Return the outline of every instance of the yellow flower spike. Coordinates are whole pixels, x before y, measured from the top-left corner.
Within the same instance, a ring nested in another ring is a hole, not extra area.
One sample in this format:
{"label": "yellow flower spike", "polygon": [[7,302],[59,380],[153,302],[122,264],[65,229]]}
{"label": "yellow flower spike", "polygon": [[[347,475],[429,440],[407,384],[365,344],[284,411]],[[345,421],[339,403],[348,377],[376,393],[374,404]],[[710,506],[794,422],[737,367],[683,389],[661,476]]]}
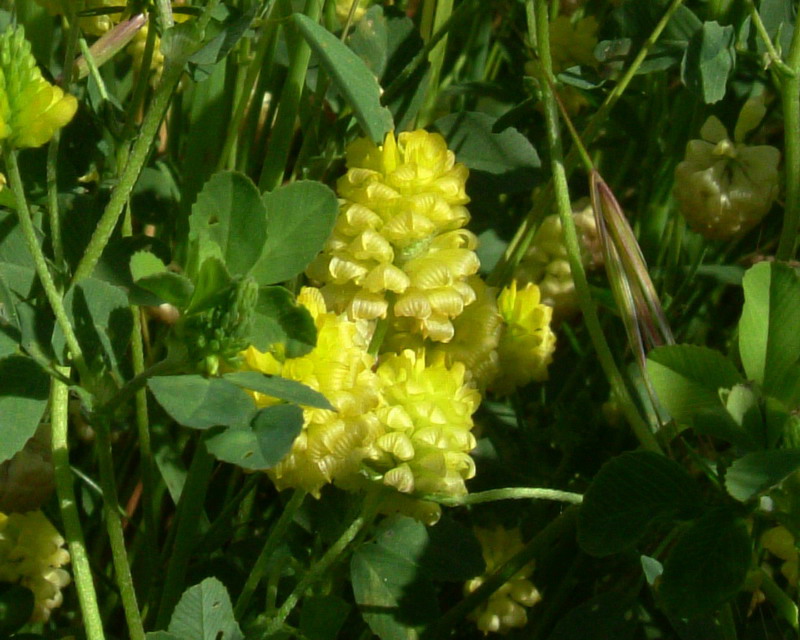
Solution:
{"label": "yellow flower spike", "polygon": [[498,298],[498,307],[505,324],[505,330],[498,347],[500,373],[489,387],[499,395],[507,395],[515,389],[532,381],[542,381],[547,379],[547,368],[552,360],[556,339],[550,325],[552,314],[552,308],[541,303],[539,288],[531,283],[518,292],[516,279],[509,286],[503,289]]}
{"label": "yellow flower spike", "polygon": [[[468,616],[483,633],[505,633],[514,628],[523,628],[527,623],[526,607],[530,607],[541,601],[541,595],[529,579],[534,567],[532,563],[522,569],[491,595],[489,599],[483,603]],[[465,595],[472,593],[498,568],[524,547],[518,529],[507,530],[502,527],[494,529],[475,529],[476,536],[481,544],[483,556],[486,566],[486,573],[465,583],[464,588]]]}
{"label": "yellow flower spike", "polygon": [[41,511],[33,511],[26,513],[0,514],[0,582],[18,584],[32,591],[34,595],[34,610],[30,622],[44,622],[48,620],[53,609],[61,605],[63,598],[60,590],[69,584],[71,576],[61,567],[70,561],[69,553],[63,546],[65,541]]}
{"label": "yellow flower spike", "polygon": [[[297,301],[308,309],[315,321],[318,334],[316,347],[308,354],[280,362],[270,354],[264,354],[251,347],[244,354],[245,366],[250,369],[299,381],[323,394],[337,411],[305,408],[303,429],[289,453],[279,464],[268,472],[278,489],[296,487],[317,495],[323,485],[357,472],[363,455],[363,448],[382,433],[381,426],[374,411],[380,403],[379,385],[373,369],[374,358],[367,353],[368,333],[356,323],[328,311],[318,289],[303,288]],[[258,406],[267,406],[277,401],[255,393]]]}
{"label": "yellow flower spike", "polygon": [[73,117],[77,109],[77,100],[44,79],[31,52],[31,45],[25,38],[23,28],[9,26],[0,37],[0,140],[6,140],[14,148],[38,147],[49,141],[57,130],[66,125]]}
{"label": "yellow flower spike", "polygon": [[475,298],[475,293],[467,283],[468,278],[479,271],[479,262],[475,253],[477,238],[463,227],[469,220],[465,187],[468,169],[457,162],[440,135],[420,130],[398,134],[388,133],[381,147],[366,139],[357,140],[345,151],[349,172],[338,181],[337,188],[342,201],[339,219],[323,251],[307,270],[309,277],[322,283],[324,296],[333,309],[347,313],[351,319],[375,319],[389,316],[410,318],[410,329],[433,341],[448,342],[454,336],[453,321]]}
{"label": "yellow flower spike", "polygon": [[473,425],[472,416],[480,401],[479,393],[464,384],[465,367],[459,362],[448,368],[442,355],[428,361],[424,351],[405,350],[401,353],[386,355],[376,371],[385,403],[376,412],[386,433],[373,442],[367,451],[368,464],[382,476],[384,483],[404,493],[420,493],[464,495],[467,491],[464,481],[474,476],[475,468],[469,453],[477,444],[471,432]]}

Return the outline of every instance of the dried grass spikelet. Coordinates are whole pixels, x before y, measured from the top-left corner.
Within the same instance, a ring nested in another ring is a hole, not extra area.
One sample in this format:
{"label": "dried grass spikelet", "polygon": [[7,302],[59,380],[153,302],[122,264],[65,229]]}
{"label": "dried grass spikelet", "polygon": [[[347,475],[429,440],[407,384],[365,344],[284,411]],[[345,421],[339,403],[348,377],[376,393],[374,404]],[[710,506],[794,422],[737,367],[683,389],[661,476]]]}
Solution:
{"label": "dried grass spikelet", "polygon": [[352,319],[375,319],[389,316],[409,319],[414,332],[435,341],[446,342],[452,339],[454,332],[452,321],[476,298],[467,278],[478,272],[479,262],[476,254],[477,238],[463,227],[470,218],[464,205],[469,201],[464,189],[468,172],[465,166],[457,162],[441,136],[419,130],[400,134],[396,141],[391,132],[380,147],[363,138],[355,142],[347,150],[348,173],[338,181],[338,190],[342,203],[335,228],[323,251],[307,270],[309,276],[323,284],[323,294],[334,309],[347,312]]}

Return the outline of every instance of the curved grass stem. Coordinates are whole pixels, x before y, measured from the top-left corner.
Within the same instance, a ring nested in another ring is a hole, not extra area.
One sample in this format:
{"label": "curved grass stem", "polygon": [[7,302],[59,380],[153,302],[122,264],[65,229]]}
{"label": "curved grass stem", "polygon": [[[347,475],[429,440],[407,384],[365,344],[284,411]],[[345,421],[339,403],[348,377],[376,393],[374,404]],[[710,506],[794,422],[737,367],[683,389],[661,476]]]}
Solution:
{"label": "curved grass stem", "polygon": [[536,0],[534,26],[536,32],[530,41],[537,42],[539,61],[537,68],[540,75],[540,89],[542,93],[554,192],[559,218],[561,222],[571,271],[583,316],[598,358],[610,384],[640,444],[646,449],[661,453],[661,449],[652,431],[636,407],[616,363],[601,326],[594,301],[592,297],[581,258],[580,248],[572,212],[560,134],[558,108],[553,89],[552,62],[550,53],[548,8],[545,0]]}

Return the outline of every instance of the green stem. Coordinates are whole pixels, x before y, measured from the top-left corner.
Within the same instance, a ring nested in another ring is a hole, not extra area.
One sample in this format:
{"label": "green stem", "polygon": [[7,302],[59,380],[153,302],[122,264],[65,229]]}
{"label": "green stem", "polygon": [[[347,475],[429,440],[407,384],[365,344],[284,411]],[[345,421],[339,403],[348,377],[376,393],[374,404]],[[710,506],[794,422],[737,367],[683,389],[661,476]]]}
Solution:
{"label": "green stem", "polygon": [[147,15],[147,22],[146,27],[148,30],[140,68],[135,76],[135,84],[127,115],[127,122],[123,134],[123,138],[127,140],[134,132],[136,128],[136,116],[144,103],[151,73],[152,62],[155,49],[155,43],[157,35],[157,31],[153,22],[153,13]]}
{"label": "green stem", "polygon": [[577,517],[577,507],[570,507],[550,523],[529,542],[522,549],[487,578],[480,586],[442,616],[432,633],[426,634],[425,638],[446,638],[450,636],[451,629],[467,615],[487,599],[504,584],[549,547],[562,538],[573,535]]}
{"label": "green stem", "polygon": [[[70,551],[72,570],[86,634],[88,640],[104,640],[105,637],[95,589],[73,487],[73,480],[69,462],[68,439],[68,411],[69,393],[68,386],[61,381],[53,379],[51,383],[51,420],[53,460],[57,492],[60,510]],[[69,377],[70,371],[68,367],[59,367],[57,371],[65,377]]]}
{"label": "green stem", "polygon": [[747,0],[748,8],[752,22],[767,51],[770,60],[770,64],[776,68],[779,72],[785,76],[791,77],[797,74],[795,71],[784,63],[775,47],[773,42],[766,29],[759,12],[753,0]]}
{"label": "green stem", "polygon": [[788,77],[783,77],[780,86],[784,119],[785,143],[785,176],[786,194],[783,226],[776,255],[777,260],[792,260],[795,254],[798,231],[800,227],[800,28],[795,28],[786,62],[795,75]]}
{"label": "green stem", "polygon": [[276,549],[285,537],[286,532],[293,520],[306,495],[306,491],[295,489],[289,501],[284,508],[278,520],[272,528],[258,557],[236,602],[234,610],[234,616],[237,620],[241,620],[254,592],[263,578]]}
{"label": "green stem", "polygon": [[367,494],[362,510],[351,524],[334,543],[300,580],[278,610],[266,628],[266,636],[278,631],[305,593],[309,586],[315,582],[333,565],[336,560],[340,558],[347,547],[357,536],[364,526],[372,522],[380,505],[382,495],[380,490]]}
{"label": "green stem", "polygon": [[198,515],[202,513],[210,478],[215,459],[209,454],[203,441],[199,439],[181,495],[176,516],[176,532],[155,626],[158,630],[165,628],[183,590],[185,576],[194,547],[193,542],[198,533]]}
{"label": "green stem", "polygon": [[103,490],[104,510],[107,530],[110,542],[117,585],[119,589],[129,633],[131,640],[144,640],[145,635],[130,569],[125,542],[117,490],[110,438],[110,425],[102,420],[95,423],[96,439],[96,448],[99,462],[101,486]]}
{"label": "green stem", "polygon": [[[73,284],[91,275],[105,248],[116,226],[144,165],[148,159],[152,145],[183,71],[184,65],[191,52],[184,50],[180,56],[175,58],[167,58],[160,83],[157,87],[131,150],[129,158],[113,191],[73,277]],[[212,13],[221,0],[210,0],[196,24],[197,34],[203,34]]]}
{"label": "green stem", "polygon": [[[419,117],[419,122],[423,126],[430,121],[430,116],[434,112],[440,91],[440,77],[445,58],[447,39],[447,30],[438,42],[431,50],[428,57],[430,65],[428,89],[425,99],[425,104]],[[436,34],[447,22],[453,13],[453,0],[436,0],[436,5],[431,32]]]}
{"label": "green stem", "polygon": [[73,361],[83,380],[87,382],[90,377],[83,356],[82,351],[65,309],[62,298],[57,288],[50,272],[44,255],[38,241],[26,199],[17,161],[16,152],[4,144],[3,151],[7,172],[16,201],[18,218],[28,249],[34,261],[35,269],[40,280],[59,327],[62,331]]}
{"label": "green stem", "polygon": [[580,247],[572,213],[562,149],[556,100],[552,90],[553,82],[549,37],[549,25],[546,0],[535,0],[535,39],[538,43],[540,87],[542,93],[554,191],[572,275],[585,322],[602,367],[617,398],[640,444],[646,449],[661,453],[661,448],[647,423],[643,420],[630,395],[605,337],[597,314],[596,305],[592,297],[581,258]]}
{"label": "green stem", "polygon": [[[287,25],[287,36],[291,49],[291,59],[287,77],[283,88],[274,126],[270,134],[268,147],[259,182],[260,191],[272,191],[281,184],[285,172],[299,107],[305,83],[305,79],[311,54],[310,47],[294,27]],[[322,6],[322,0],[306,0],[304,15],[316,22],[319,18]]]}
{"label": "green stem", "polygon": [[[685,0],[673,0],[616,86],[610,91],[581,134],[581,138],[586,146],[590,145],[605,123],[610,112],[622,96],[652,48],[656,43],[672,17]],[[487,280],[491,284],[497,285],[505,282],[528,248],[536,228],[536,222],[541,210],[548,211],[552,206],[553,193],[549,191],[542,196],[540,206],[534,207],[529,215],[523,222]],[[564,163],[567,177],[569,178],[581,159],[579,150],[574,146],[568,154]],[[538,51],[542,51],[535,34],[529,34],[531,46]],[[528,11],[529,29],[533,18],[533,11]]]}
{"label": "green stem", "polygon": [[421,500],[429,501],[448,506],[461,506],[512,499],[526,499],[549,500],[578,504],[582,502],[583,496],[577,493],[545,488],[516,487],[490,490],[458,496],[451,496],[432,494],[425,494],[417,496]]}

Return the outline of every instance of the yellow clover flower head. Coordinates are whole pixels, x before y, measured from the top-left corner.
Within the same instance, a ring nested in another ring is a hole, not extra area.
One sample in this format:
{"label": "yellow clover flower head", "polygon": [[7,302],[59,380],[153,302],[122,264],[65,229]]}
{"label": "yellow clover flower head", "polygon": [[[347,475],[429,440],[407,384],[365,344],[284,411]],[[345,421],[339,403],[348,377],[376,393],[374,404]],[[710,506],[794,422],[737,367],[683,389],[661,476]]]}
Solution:
{"label": "yellow clover flower head", "polygon": [[396,140],[393,133],[388,133],[381,147],[365,139],[357,140],[347,150],[348,173],[338,181],[338,191],[342,202],[336,226],[322,253],[308,268],[308,276],[324,284],[323,291],[335,310],[347,312],[352,319],[373,319],[391,316],[411,319],[414,331],[434,341],[448,342],[454,335],[453,321],[475,298],[475,293],[466,280],[478,271],[479,261],[475,252],[477,238],[463,227],[470,218],[464,205],[470,200],[464,192],[468,169],[458,162],[440,135],[419,131],[401,133]]}
{"label": "yellow clover flower head", "polygon": [[[85,16],[78,19],[80,27],[83,32],[91,35],[100,36],[109,31],[120,18],[122,14],[121,10],[113,13]],[[69,15],[78,4],[77,0],[35,0],[38,4],[42,6],[52,15]],[[118,0],[84,0],[83,10],[92,9],[99,9],[124,5],[125,3]]]}
{"label": "yellow clover flower head", "polygon": [[0,37],[0,140],[7,140],[10,145],[16,148],[37,147],[49,141],[57,130],[66,125],[73,117],[77,109],[77,100],[72,96],[64,93],[59,87],[52,85],[43,78],[31,52],[31,44],[25,39],[23,27],[9,27]]}
{"label": "yellow clover flower head", "polygon": [[497,309],[497,290],[487,285],[479,275],[473,275],[466,281],[476,294],[476,298],[460,315],[453,319],[454,337],[447,343],[424,340],[413,331],[413,326],[407,318],[397,319],[389,330],[382,346],[382,351],[400,353],[406,348],[417,349],[425,348],[429,358],[434,358],[443,353],[447,367],[459,362],[466,367],[465,380],[482,393],[498,373],[498,358],[497,349],[503,327],[503,321]]}
{"label": "yellow clover flower head", "polygon": [[0,582],[18,584],[32,591],[34,595],[34,609],[31,622],[43,622],[48,620],[53,609],[61,605],[63,598],[60,590],[70,583],[70,575],[61,567],[70,561],[69,553],[63,546],[65,541],[41,511],[33,511],[26,513],[0,514]]}
{"label": "yellow clover flower head", "polygon": [[676,167],[674,194],[679,203],[681,212],[692,229],[709,239],[727,239],[751,229],[767,214],[778,195],[779,187],[778,166],[781,154],[777,148],[765,145],[751,146],[739,141],[746,131],[738,132],[735,142],[731,141],[723,124],[715,116],[711,116],[702,127],[700,133],[702,139],[689,141],[684,160]]}
{"label": "yellow clover flower head", "polygon": [[[571,273],[566,246],[564,242],[562,225],[558,214],[551,214],[544,218],[536,232],[529,248],[524,257],[515,271],[515,277],[518,282],[531,282],[539,287],[542,302],[554,308],[554,315],[560,318],[568,317],[578,310],[577,294]],[[573,218],[579,238],[582,262],[587,269],[592,269],[602,265],[603,259],[593,209],[588,199],[583,198],[572,204]]]}
{"label": "yellow clover flower head", "polygon": [[[534,605],[541,600],[541,595],[528,578],[534,569],[531,563],[522,569],[490,596],[488,600],[471,613],[469,617],[483,633],[506,633],[511,629],[524,627],[527,623],[527,615],[526,608]],[[486,573],[465,583],[464,588],[465,595],[472,593],[498,568],[523,548],[520,531],[516,529],[509,530],[499,527],[495,529],[484,529],[476,528],[475,533],[482,547],[483,558],[486,564]]]}
{"label": "yellow clover flower head", "polygon": [[[260,352],[251,346],[243,355],[249,369],[298,381],[324,394],[336,411],[305,407],[303,428],[286,457],[268,473],[278,488],[297,487],[318,495],[322,486],[334,480],[357,472],[363,455],[363,447],[380,433],[381,426],[374,411],[380,401],[379,385],[373,369],[374,358],[367,353],[367,337],[361,326],[345,317],[328,311],[319,289],[303,288],[297,300],[309,310],[317,327],[317,346],[306,355],[280,361],[271,354]],[[274,404],[276,400],[256,393],[256,404],[263,406]]]}
{"label": "yellow clover flower head", "polygon": [[541,303],[539,288],[530,283],[518,292],[516,279],[509,286],[503,289],[498,298],[498,307],[505,324],[505,330],[498,347],[500,366],[500,374],[489,387],[500,395],[507,395],[515,389],[532,381],[542,381],[547,379],[547,368],[551,361],[555,347],[555,335],[550,326],[552,315],[552,308]]}
{"label": "yellow clover flower head", "polygon": [[480,401],[479,393],[465,384],[465,367],[459,362],[448,368],[443,356],[427,359],[424,349],[418,353],[410,349],[398,354],[389,354],[378,367],[377,374],[384,401],[376,411],[385,432],[373,441],[367,454],[367,464],[380,473],[384,484],[393,487],[402,493],[425,493],[455,495],[467,494],[465,481],[475,476],[475,465],[469,453],[477,444],[471,431],[473,426],[472,416]]}

